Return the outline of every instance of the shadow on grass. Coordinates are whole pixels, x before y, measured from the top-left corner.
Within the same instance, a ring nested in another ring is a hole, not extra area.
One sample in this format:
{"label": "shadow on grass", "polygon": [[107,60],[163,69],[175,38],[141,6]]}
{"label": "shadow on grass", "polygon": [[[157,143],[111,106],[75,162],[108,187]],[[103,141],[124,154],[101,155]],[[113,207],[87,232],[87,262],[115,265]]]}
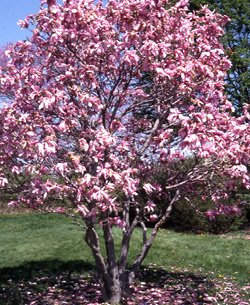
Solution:
{"label": "shadow on grass", "polygon": [[36,261],[31,261],[17,267],[6,268],[0,269],[0,285],[3,281],[10,279],[14,281],[23,280],[29,280],[36,276],[47,276],[55,274],[63,274],[68,273],[69,275],[73,272],[80,273],[85,273],[95,269],[94,265],[90,263],[81,260],[67,261],[67,262],[54,259],[56,260]]}
{"label": "shadow on grass", "polygon": [[[39,261],[30,262],[15,268],[5,268],[0,270],[0,305],[25,305],[29,304],[36,305],[68,304],[73,305],[92,304],[101,303],[102,300],[98,283],[93,271],[95,270],[92,264],[82,261],[75,261],[63,262],[58,260]],[[160,298],[165,298],[173,301],[184,299],[183,303],[177,303],[186,305],[201,304],[196,302],[201,302],[205,294],[213,289],[213,284],[207,278],[190,273],[172,272],[163,269],[152,267],[143,267],[139,274],[138,280],[131,289],[131,297],[136,300],[138,296],[138,303],[132,303],[128,300],[124,300],[124,304],[139,304],[139,299],[144,301],[141,304],[152,304],[151,295],[155,298],[154,293],[158,289]]]}
{"label": "shadow on grass", "polygon": [[[153,265],[154,266],[148,266],[141,269],[138,275],[138,281],[131,289],[132,296],[138,300],[133,304],[152,305],[152,304],[165,305],[179,304],[184,305],[196,305],[213,304],[210,300],[209,295],[214,295],[216,288],[212,280],[205,276],[188,272],[184,272],[174,271],[170,272],[166,269],[157,267]],[[128,301],[126,305],[131,303]]]}
{"label": "shadow on grass", "polygon": [[174,272],[170,272],[164,268],[155,267],[149,266],[143,266],[139,273],[139,280],[144,282],[149,283],[155,284],[156,283],[161,286],[164,283],[169,285],[173,285],[181,283],[183,284],[187,284],[191,282],[195,285],[199,286],[200,284],[205,282],[211,284],[211,286],[213,286],[212,281],[205,276],[188,272],[177,272],[179,271]]}
{"label": "shadow on grass", "polygon": [[[59,291],[61,288],[71,291],[76,281],[83,277],[86,285],[90,287],[94,280],[94,273],[95,267],[90,263],[79,260],[66,262],[58,260],[47,260],[45,261],[32,261],[17,267],[7,268],[0,269],[0,305],[26,305],[31,303],[29,296],[36,295],[40,295],[52,287],[57,287]],[[35,300],[31,299],[38,305],[54,304],[45,300]],[[91,302],[91,294],[89,299]]]}

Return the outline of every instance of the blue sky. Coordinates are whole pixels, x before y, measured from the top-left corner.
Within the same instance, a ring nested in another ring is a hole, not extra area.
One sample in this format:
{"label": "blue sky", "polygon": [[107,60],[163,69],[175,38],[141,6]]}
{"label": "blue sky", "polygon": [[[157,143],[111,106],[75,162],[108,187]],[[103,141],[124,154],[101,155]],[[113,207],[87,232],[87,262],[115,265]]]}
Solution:
{"label": "blue sky", "polygon": [[29,33],[27,30],[21,30],[17,23],[20,20],[24,19],[27,15],[35,13],[39,11],[40,5],[40,0],[0,0],[0,47],[5,45],[9,42],[14,42],[18,40],[25,39]]}

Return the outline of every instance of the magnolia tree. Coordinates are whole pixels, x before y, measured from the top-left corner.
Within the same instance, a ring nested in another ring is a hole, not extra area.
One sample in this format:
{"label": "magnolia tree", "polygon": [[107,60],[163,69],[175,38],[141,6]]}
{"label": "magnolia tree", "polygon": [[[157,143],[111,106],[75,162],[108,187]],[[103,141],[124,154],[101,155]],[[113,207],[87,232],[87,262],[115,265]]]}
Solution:
{"label": "magnolia tree", "polygon": [[[84,223],[85,241],[92,251],[100,281],[103,298],[113,304],[120,302],[135,277],[151,246],[160,227],[169,218],[173,205],[181,199],[191,200],[192,196],[211,197],[216,203],[225,198],[240,183],[249,186],[247,167],[249,160],[250,138],[248,110],[245,106],[244,114],[239,118],[231,117],[233,107],[223,94],[224,78],[231,63],[225,57],[220,41],[227,18],[211,11],[206,7],[195,13],[190,13],[187,6],[189,1],[180,1],[174,7],[164,0],[112,0],[105,4],[88,0],[65,0],[62,6],[51,0],[48,6],[42,4],[40,12],[20,22],[21,27],[31,29],[32,35],[29,40],[16,42],[6,53],[9,61],[1,69],[0,95],[10,97],[0,113],[0,189],[15,193],[10,205],[62,213],[74,216],[78,214]],[[142,227],[142,248],[128,269],[128,257],[131,237],[136,226]],[[161,167],[164,183],[157,183],[151,178],[156,166]],[[114,229],[121,229],[122,238],[119,252],[115,251]],[[98,232],[102,232],[105,243],[105,253],[101,252]],[[154,221],[153,229],[147,232],[145,221]],[[190,166],[185,166],[187,157],[192,161]],[[229,213],[237,209],[225,209],[219,208]]]}

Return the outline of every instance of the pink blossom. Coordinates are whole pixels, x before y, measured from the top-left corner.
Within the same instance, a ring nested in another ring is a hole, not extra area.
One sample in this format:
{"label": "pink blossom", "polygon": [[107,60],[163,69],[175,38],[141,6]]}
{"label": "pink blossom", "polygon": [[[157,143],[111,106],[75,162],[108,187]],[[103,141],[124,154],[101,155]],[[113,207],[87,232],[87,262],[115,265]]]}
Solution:
{"label": "pink blossom", "polygon": [[77,208],[77,209],[83,217],[87,217],[86,216],[89,212],[88,208],[86,206],[82,205],[78,205]]}
{"label": "pink blossom", "polygon": [[150,212],[149,213],[154,211],[156,206],[156,205],[153,201],[149,200],[146,205],[145,208],[146,212]]}
{"label": "pink blossom", "polygon": [[123,220],[119,217],[115,217],[111,219],[111,222],[115,225],[122,229],[125,228],[126,224],[124,221],[125,220]]}
{"label": "pink blossom", "polygon": [[54,212],[61,214],[64,214],[65,212],[65,208],[61,207],[59,207],[55,209]]}
{"label": "pink blossom", "polygon": [[89,147],[89,146],[87,142],[84,138],[80,138],[82,139],[79,139],[79,142],[80,148],[84,150],[84,151],[88,151]]}
{"label": "pink blossom", "polygon": [[7,183],[8,185],[8,181],[7,178],[3,177],[0,177],[0,187],[4,187]]}
{"label": "pink blossom", "polygon": [[149,216],[151,222],[155,222],[158,218],[159,217],[155,214],[153,214]]}
{"label": "pink blossom", "polygon": [[67,170],[68,165],[65,161],[64,163],[57,163],[55,167],[55,170],[59,172],[63,177],[64,175]]}
{"label": "pink blossom", "polygon": [[[110,230],[114,224],[123,228],[123,256],[127,253],[130,235],[139,221],[147,220],[158,223],[152,236],[145,241],[137,259],[141,265],[159,226],[171,215],[171,209],[177,200],[184,199],[188,204],[195,197],[212,199],[215,207],[206,213],[212,220],[221,213],[225,215],[238,215],[239,211],[236,204],[230,208],[219,204],[239,187],[250,187],[249,175],[250,149],[249,106],[244,106],[241,118],[232,117],[233,106],[224,94],[224,78],[230,65],[220,40],[223,34],[223,27],[228,18],[203,7],[200,13],[188,11],[187,0],[178,1],[176,5],[166,4],[166,0],[153,1],[149,0],[111,0],[104,6],[94,0],[82,1],[62,1],[61,5],[54,1],[44,1],[40,11],[21,22],[21,26],[30,28],[32,34],[28,42],[20,41],[11,45],[0,67],[0,96],[9,102],[0,109],[0,188],[8,190],[22,181],[25,174],[25,187],[20,187],[17,202],[30,208],[53,210],[54,199],[65,201],[65,213],[70,213],[76,208],[90,232],[96,224],[105,222]],[[116,270],[127,270],[127,257],[106,258],[92,242],[88,244],[101,262],[114,262]],[[115,276],[104,263],[102,279]],[[105,253],[109,256],[113,241],[105,240],[110,246]],[[117,266],[116,261],[125,262],[123,266]]]}
{"label": "pink blossom", "polygon": [[153,187],[154,186],[149,183],[147,183],[143,185],[143,189],[147,192],[145,193],[149,194],[151,193],[156,189]]}

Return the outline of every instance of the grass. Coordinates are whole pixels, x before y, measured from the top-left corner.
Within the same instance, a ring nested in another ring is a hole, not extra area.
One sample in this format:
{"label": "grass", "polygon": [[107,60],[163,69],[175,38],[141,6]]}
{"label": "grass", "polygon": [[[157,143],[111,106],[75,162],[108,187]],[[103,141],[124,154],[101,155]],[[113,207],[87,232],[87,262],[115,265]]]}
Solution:
{"label": "grass", "polygon": [[[28,276],[30,272],[40,268],[48,270],[52,272],[63,269],[81,270],[90,271],[93,267],[93,261],[90,251],[84,242],[84,234],[79,226],[72,224],[70,220],[61,215],[43,215],[26,213],[28,214],[4,215],[0,215],[0,275],[18,274],[23,275],[24,273]],[[243,284],[249,282],[250,278],[250,266],[249,261],[250,253],[249,240],[245,240],[240,238],[229,239],[224,236],[198,235],[183,234],[165,230],[161,230],[158,235],[157,239],[146,260],[144,265],[155,264],[168,270],[185,270],[196,273],[212,273],[216,277],[233,277],[239,283]],[[141,231],[137,229],[133,238],[130,255],[130,260],[137,255],[141,242]],[[116,246],[118,250],[121,233],[118,229],[113,233],[116,235],[118,242]]]}
{"label": "grass", "polygon": [[0,268],[12,268],[20,266],[26,263],[34,262],[51,261],[55,260],[63,262],[84,260],[84,262],[89,263],[91,262],[90,252],[83,242],[83,233],[79,227],[74,225],[67,219],[63,216],[50,214],[44,215],[26,213],[28,214],[4,215],[0,215],[0,229],[1,233],[0,238]]}
{"label": "grass", "polygon": [[247,283],[250,279],[250,266],[249,262],[250,252],[249,241],[242,239],[229,239],[225,237],[206,235],[195,235],[179,233],[175,233],[170,231],[161,231],[158,236],[158,239],[152,250],[149,254],[146,260],[146,263],[153,261],[157,258],[157,264],[169,268],[172,266],[176,266],[182,269],[187,269],[193,272],[197,272],[201,271],[206,273],[211,272],[216,276],[221,277],[233,277],[240,283]]}

